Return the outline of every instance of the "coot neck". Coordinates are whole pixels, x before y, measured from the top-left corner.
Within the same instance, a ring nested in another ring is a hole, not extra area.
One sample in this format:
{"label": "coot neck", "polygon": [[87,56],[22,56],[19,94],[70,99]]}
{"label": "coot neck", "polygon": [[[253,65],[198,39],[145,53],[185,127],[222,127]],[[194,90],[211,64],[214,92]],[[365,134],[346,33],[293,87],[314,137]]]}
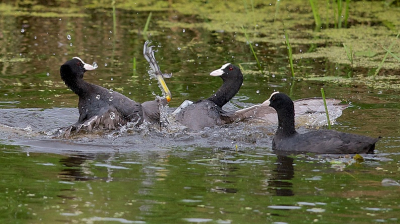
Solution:
{"label": "coot neck", "polygon": [[223,83],[221,87],[217,90],[217,92],[207,99],[213,102],[218,106],[221,107],[223,106],[233,98],[239,90],[243,82],[243,78],[240,74],[240,76],[234,79],[229,79],[222,77],[223,81]]}
{"label": "coot neck", "polygon": [[70,80],[64,80],[66,85],[76,94],[79,96],[81,96],[85,95],[85,89],[88,89],[90,84],[86,82],[82,79],[74,79]]}
{"label": "coot neck", "polygon": [[276,113],[278,113],[278,128],[276,134],[281,136],[288,137],[298,134],[297,133],[295,129],[295,122],[294,113],[295,115],[294,106],[292,102],[292,105],[287,108],[284,109],[286,110],[280,110]]}

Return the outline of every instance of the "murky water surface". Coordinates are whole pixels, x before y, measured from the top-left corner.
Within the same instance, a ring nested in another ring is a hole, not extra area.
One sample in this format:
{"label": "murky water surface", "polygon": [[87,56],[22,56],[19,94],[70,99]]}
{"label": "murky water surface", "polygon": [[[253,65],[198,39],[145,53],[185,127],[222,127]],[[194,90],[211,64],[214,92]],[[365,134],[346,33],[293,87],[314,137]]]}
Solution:
{"label": "murky water surface", "polygon": [[[398,223],[400,216],[400,160],[398,68],[394,57],[389,56],[376,77],[372,78],[378,66],[367,66],[364,61],[381,61],[385,53],[380,46],[388,48],[393,41],[392,52],[399,56],[400,44],[394,31],[399,29],[398,21],[384,16],[385,9],[400,16],[397,4],[384,7],[373,1],[367,3],[361,13],[360,2],[351,2],[349,28],[335,29],[331,22],[316,33],[309,1],[295,1],[291,4],[259,1],[240,1],[232,8],[232,1],[210,6],[207,2],[144,1],[117,3],[114,18],[112,4],[104,1],[81,1],[77,4],[66,1],[40,1],[34,5],[27,1],[0,1],[0,164],[0,223],[308,223]],[[375,155],[364,155],[363,161],[355,160],[351,156],[307,155],[285,156],[275,154],[271,148],[271,141],[276,127],[258,122],[245,122],[193,132],[177,127],[172,120],[166,127],[149,126],[137,128],[129,124],[120,130],[75,135],[70,138],[55,137],[59,129],[75,123],[78,119],[77,96],[67,89],[59,75],[59,66],[76,55],[88,63],[96,62],[100,68],[85,74],[86,80],[121,93],[139,102],[150,100],[161,94],[156,81],[149,79],[147,63],[141,54],[144,41],[143,31],[150,12],[152,12],[146,35],[157,49],[156,56],[162,71],[174,74],[166,81],[173,95],[169,108],[177,107],[185,99],[195,100],[209,97],[221,84],[221,79],[207,75],[227,62],[243,66],[244,83],[240,91],[227,106],[228,111],[264,102],[274,90],[288,93],[295,99],[320,96],[321,86],[328,97],[342,100],[350,104],[332,129],[382,138],[377,144]],[[296,78],[291,78],[281,22],[274,22],[274,17],[285,22],[294,49]],[[346,50],[339,51],[344,58],[331,55],[344,43],[354,46],[356,58],[353,64],[345,60]],[[260,72],[243,32],[242,24],[247,31],[263,68]],[[375,48],[363,49],[356,42],[376,43]],[[366,30],[365,35],[355,36],[361,30]],[[134,57],[136,61],[136,71],[132,70]]]}

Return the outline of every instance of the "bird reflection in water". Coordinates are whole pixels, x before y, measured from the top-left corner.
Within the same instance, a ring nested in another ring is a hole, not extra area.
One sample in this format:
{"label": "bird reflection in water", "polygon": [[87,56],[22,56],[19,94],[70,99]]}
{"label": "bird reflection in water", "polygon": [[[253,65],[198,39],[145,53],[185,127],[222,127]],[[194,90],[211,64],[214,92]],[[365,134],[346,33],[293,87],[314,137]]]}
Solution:
{"label": "bird reflection in water", "polygon": [[292,189],[294,184],[290,181],[293,179],[294,175],[293,158],[289,157],[285,155],[277,155],[276,167],[273,171],[272,177],[269,181],[269,191],[272,193],[277,196],[293,196],[294,194]]}

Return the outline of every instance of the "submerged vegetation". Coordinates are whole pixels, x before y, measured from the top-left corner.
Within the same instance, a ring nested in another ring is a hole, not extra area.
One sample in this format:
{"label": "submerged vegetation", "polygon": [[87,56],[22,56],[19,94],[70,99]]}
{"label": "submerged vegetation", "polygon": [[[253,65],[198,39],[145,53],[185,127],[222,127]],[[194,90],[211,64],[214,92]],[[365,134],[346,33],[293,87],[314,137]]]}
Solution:
{"label": "submerged vegetation", "polygon": [[[190,1],[180,0],[172,1],[138,0],[121,1],[117,0],[110,1],[94,0],[84,0],[77,4],[70,4],[64,1],[55,1],[51,8],[39,3],[32,6],[29,0],[9,1],[0,2],[0,13],[4,16],[22,16],[58,18],[69,17],[90,17],[94,10],[109,12],[113,27],[114,38],[118,38],[116,31],[121,29],[118,14],[127,10],[135,11],[132,17],[137,15],[146,16],[147,20],[145,24],[135,24],[128,28],[130,33],[137,33],[142,34],[144,39],[152,38],[166,34],[153,29],[154,25],[173,30],[179,29],[197,33],[207,30],[211,32],[232,34],[235,41],[249,44],[252,58],[256,61],[256,67],[259,71],[263,71],[267,65],[269,73],[287,74],[291,73],[293,77],[296,71],[296,77],[305,78],[325,76],[326,75],[302,68],[298,72],[293,68],[296,64],[303,65],[305,60],[313,60],[323,58],[329,63],[341,65],[348,68],[342,70],[346,77],[365,81],[356,77],[371,75],[377,76],[385,73],[381,71],[400,69],[399,57],[400,53],[400,45],[396,36],[400,27],[400,1],[369,1],[331,0],[323,1],[309,0],[275,1],[267,3],[263,0],[240,0],[209,2],[205,1]],[[277,55],[268,55],[271,49],[279,53],[283,47],[288,48],[289,67],[273,69],[268,58],[275,58]],[[186,46],[175,46],[175,48],[183,48],[190,47],[207,40],[207,36],[187,41]],[[374,71],[357,75],[359,70],[366,68]],[[1,55],[0,61],[10,61],[8,57]],[[160,16],[157,12],[164,11],[169,16]],[[262,48],[267,46],[268,51]],[[140,58],[135,53],[134,57]],[[288,39],[290,35],[290,44]]]}

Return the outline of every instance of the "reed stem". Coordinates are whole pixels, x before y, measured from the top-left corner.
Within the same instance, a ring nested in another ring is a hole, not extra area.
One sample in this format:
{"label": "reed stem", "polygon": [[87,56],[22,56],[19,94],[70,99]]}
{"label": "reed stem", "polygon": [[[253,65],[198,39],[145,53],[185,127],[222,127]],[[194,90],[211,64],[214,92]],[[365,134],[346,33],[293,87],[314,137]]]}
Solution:
{"label": "reed stem", "polygon": [[321,92],[324,104],[326,114],[328,126],[328,129],[331,129],[331,123],[329,118],[329,114],[327,106],[326,101],[324,90],[325,89],[321,88]]}
{"label": "reed stem", "polygon": [[260,62],[258,59],[254,49],[251,42],[250,41],[245,29],[244,28],[242,25],[242,29],[245,35],[246,40],[249,44],[250,48],[257,63],[257,65],[259,69],[262,73],[263,70]]}
{"label": "reed stem", "polygon": [[150,12],[145,25],[143,32],[143,36],[145,40],[149,40],[148,39],[147,33],[148,29],[152,14],[152,12]]}
{"label": "reed stem", "polygon": [[288,54],[289,60],[291,71],[292,77],[294,78],[295,76],[293,64],[293,62],[292,49],[289,41],[289,37],[285,29],[284,33],[285,31],[286,46],[287,44]]}

